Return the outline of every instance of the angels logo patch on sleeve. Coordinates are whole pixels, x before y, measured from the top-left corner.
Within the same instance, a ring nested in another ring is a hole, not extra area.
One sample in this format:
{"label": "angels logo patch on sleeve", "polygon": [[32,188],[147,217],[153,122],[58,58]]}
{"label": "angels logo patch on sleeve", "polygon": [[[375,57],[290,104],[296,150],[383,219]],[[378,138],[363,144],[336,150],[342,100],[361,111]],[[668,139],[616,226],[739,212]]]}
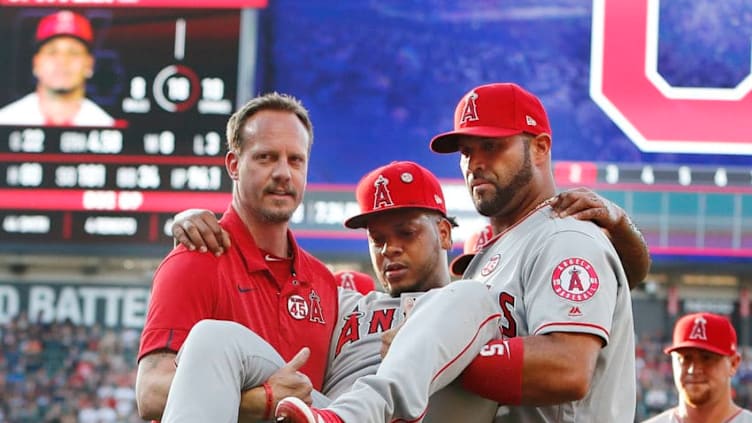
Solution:
{"label": "angels logo patch on sleeve", "polygon": [[579,258],[569,258],[560,262],[555,268],[552,275],[552,287],[555,293],[566,300],[581,302],[592,298],[599,288],[599,278],[593,266],[586,260]]}

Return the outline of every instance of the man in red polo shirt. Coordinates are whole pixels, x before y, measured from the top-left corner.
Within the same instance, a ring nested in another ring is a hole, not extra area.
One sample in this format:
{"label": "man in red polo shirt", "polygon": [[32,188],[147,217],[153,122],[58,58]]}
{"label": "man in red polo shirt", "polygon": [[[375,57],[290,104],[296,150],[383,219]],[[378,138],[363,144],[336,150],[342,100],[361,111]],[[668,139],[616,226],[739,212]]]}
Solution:
{"label": "man in red polo shirt", "polygon": [[[151,299],[141,340],[136,388],[139,415],[148,419],[161,419],[175,372],[176,356],[189,333],[199,321],[210,319],[236,322],[265,340],[289,365],[274,373],[260,367],[256,380],[265,381],[240,393],[241,415],[262,418],[269,415],[269,400],[286,392],[310,400],[311,388],[321,389],[329,344],[338,311],[337,288],[333,275],[323,264],[298,246],[289,228],[289,220],[302,200],[306,182],[309,155],[313,138],[311,121],[305,108],[291,96],[274,93],[252,99],[230,118],[227,127],[228,151],[225,162],[227,171],[233,182],[232,201],[220,222],[232,241],[232,246],[221,256],[205,254],[178,246],[163,261],[155,273]],[[208,361],[220,361],[227,358],[208,351],[190,351]],[[203,329],[212,328],[209,320]]]}

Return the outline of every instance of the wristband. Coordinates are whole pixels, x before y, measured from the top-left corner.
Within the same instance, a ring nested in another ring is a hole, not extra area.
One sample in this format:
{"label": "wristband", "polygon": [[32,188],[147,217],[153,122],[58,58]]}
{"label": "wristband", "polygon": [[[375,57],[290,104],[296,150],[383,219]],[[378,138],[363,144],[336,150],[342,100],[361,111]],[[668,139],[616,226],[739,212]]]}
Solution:
{"label": "wristband", "polygon": [[263,386],[265,393],[265,410],[263,420],[269,420],[271,417],[273,401],[273,392],[271,387],[269,383],[264,383]]}
{"label": "wristband", "polygon": [[488,343],[479,354],[462,373],[461,378],[462,386],[467,390],[488,399],[494,400],[501,404],[512,405],[520,405],[522,401],[522,376],[524,343],[522,338],[516,337],[504,340],[495,340]]}

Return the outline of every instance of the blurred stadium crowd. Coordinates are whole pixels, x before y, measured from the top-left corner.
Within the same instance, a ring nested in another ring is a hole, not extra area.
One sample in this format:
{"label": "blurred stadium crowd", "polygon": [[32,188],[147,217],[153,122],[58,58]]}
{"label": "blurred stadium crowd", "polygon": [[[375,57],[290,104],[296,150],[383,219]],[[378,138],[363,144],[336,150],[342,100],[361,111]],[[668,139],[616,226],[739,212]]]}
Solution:
{"label": "blurred stadium crowd", "polygon": [[34,324],[24,315],[14,321],[0,327],[0,422],[17,423],[45,422],[50,423],[119,423],[142,422],[136,411],[134,390],[136,362],[140,332],[132,329],[105,329],[99,326],[77,326],[68,323]]}
{"label": "blurred stadium crowd", "polygon": [[[139,331],[131,329],[107,329],[97,326],[92,327],[61,323],[42,325],[32,324],[25,316],[0,329],[0,423],[125,423],[142,422],[136,411],[134,390]],[[677,401],[669,358],[662,352],[669,339],[657,336],[642,338],[638,344],[636,355],[638,390],[637,422],[675,405]],[[751,351],[744,351],[742,364],[734,382],[737,405],[752,409],[752,366]]]}

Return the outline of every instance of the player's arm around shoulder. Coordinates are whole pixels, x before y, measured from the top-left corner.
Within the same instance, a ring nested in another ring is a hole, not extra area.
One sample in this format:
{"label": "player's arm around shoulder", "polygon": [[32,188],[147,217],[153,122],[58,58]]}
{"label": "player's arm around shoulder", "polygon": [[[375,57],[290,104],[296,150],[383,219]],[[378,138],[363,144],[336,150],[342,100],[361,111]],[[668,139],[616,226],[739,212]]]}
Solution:
{"label": "player's arm around shoulder", "polygon": [[605,232],[615,247],[623,265],[631,289],[640,284],[648,274],[651,264],[651,259],[647,244],[641,232],[633,222],[625,210],[614,203],[587,188],[575,188],[558,194],[552,203],[552,207],[559,217],[565,217],[570,216],[580,220],[588,220],[593,222]]}

